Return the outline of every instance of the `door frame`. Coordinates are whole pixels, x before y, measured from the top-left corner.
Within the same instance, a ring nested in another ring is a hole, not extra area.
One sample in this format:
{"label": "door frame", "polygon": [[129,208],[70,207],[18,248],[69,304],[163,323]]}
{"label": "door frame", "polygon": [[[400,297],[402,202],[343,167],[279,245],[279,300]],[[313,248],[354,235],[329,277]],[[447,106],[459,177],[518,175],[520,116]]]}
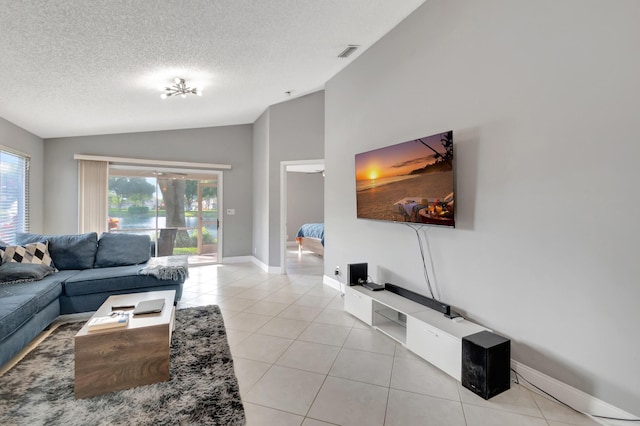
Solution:
{"label": "door frame", "polygon": [[279,237],[280,241],[280,274],[287,274],[286,262],[287,248],[287,172],[288,166],[297,165],[306,165],[321,164],[324,168],[325,160],[323,159],[317,159],[313,160],[302,160],[280,161],[280,233]]}

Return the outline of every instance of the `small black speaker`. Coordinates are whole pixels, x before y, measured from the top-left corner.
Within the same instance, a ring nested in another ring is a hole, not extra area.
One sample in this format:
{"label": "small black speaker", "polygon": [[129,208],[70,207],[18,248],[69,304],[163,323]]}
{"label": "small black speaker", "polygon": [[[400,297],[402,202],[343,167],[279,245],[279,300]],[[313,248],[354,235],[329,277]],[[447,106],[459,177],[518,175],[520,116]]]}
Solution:
{"label": "small black speaker", "polygon": [[488,331],[483,331],[462,338],[462,368],[461,381],[463,386],[485,399],[488,399],[510,388],[510,340]]}
{"label": "small black speaker", "polygon": [[368,263],[359,263],[355,264],[347,264],[347,285],[352,286],[362,284],[368,282]]}

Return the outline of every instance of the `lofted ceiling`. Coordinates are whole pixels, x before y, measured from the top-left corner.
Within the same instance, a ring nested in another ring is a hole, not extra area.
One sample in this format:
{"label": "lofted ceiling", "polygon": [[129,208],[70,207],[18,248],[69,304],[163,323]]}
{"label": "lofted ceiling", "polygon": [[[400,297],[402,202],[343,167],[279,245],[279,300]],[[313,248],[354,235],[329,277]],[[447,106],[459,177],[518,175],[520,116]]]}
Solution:
{"label": "lofted ceiling", "polygon": [[[33,0],[28,1],[0,0],[0,117],[44,138],[190,128],[253,123],[268,106],[322,89],[327,81],[416,9],[425,0],[167,0],[67,0],[63,1]],[[202,88],[204,95],[160,99],[159,87],[170,85],[175,77],[185,78],[188,86]],[[349,44],[361,45],[347,60],[336,57]]]}

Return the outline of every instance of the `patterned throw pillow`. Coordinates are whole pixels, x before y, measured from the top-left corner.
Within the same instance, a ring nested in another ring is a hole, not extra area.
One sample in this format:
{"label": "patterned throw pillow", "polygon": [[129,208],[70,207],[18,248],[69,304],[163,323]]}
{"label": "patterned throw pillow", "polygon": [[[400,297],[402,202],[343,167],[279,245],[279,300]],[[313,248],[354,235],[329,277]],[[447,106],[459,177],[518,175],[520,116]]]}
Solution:
{"label": "patterned throw pillow", "polygon": [[17,246],[0,247],[0,255],[2,258],[2,263],[14,262],[17,263],[42,264],[48,266],[55,267],[49,253],[48,247],[49,241],[46,241]]}

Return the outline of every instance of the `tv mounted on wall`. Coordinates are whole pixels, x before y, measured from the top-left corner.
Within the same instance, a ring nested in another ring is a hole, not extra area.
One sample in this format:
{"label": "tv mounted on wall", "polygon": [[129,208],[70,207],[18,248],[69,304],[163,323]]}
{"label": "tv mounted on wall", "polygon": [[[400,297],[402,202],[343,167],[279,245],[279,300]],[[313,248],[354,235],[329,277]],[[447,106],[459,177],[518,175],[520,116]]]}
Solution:
{"label": "tv mounted on wall", "polygon": [[454,188],[454,172],[453,131],[445,132],[361,153],[355,155],[357,218],[399,222],[404,222],[455,227]]}

